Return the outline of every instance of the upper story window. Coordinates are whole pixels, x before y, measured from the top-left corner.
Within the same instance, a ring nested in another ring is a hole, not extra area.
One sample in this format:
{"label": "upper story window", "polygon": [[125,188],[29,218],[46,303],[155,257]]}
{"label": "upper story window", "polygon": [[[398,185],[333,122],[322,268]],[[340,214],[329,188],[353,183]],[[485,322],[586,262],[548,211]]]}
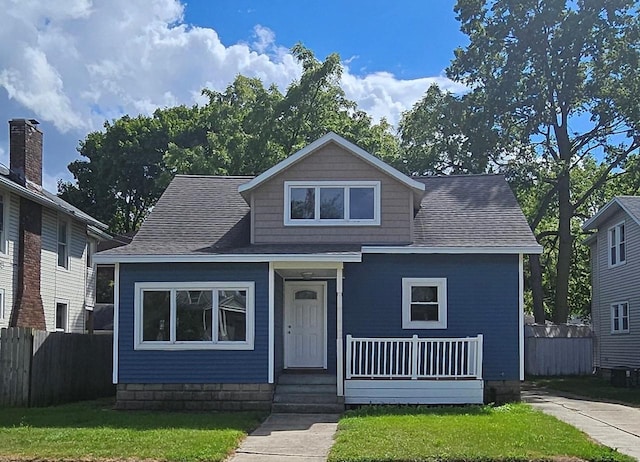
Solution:
{"label": "upper story window", "polygon": [[619,302],[611,305],[611,333],[629,333],[629,306],[628,302]]}
{"label": "upper story window", "polygon": [[69,265],[69,225],[68,221],[60,217],[58,220],[57,245],[57,266],[63,268],[68,269]]}
{"label": "upper story window", "polygon": [[285,181],[285,225],[380,225],[380,181],[359,181],[349,182],[343,181],[333,182],[327,181],[311,182]]}
{"label": "upper story window", "polygon": [[620,265],[626,263],[625,231],[625,223],[623,222],[608,229],[609,240],[608,238],[609,245],[609,266],[611,267]]}
{"label": "upper story window", "polygon": [[402,278],[402,327],[405,329],[443,329],[447,327],[447,291],[446,278]]}
{"label": "upper story window", "polygon": [[135,301],[136,349],[223,349],[242,350],[253,349],[254,327],[254,282],[224,282],[190,283],[136,283]]}

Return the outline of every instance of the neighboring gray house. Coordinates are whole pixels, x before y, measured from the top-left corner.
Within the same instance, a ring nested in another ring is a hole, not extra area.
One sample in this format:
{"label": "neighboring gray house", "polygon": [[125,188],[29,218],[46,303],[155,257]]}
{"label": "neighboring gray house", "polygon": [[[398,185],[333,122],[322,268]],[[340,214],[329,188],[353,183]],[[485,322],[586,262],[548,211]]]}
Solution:
{"label": "neighboring gray house", "polygon": [[592,321],[595,338],[595,367],[605,372],[617,367],[640,368],[640,196],[620,196],[614,198],[583,225],[583,230],[588,231],[598,230],[586,241],[591,251],[592,284]]}
{"label": "neighboring gray house", "polygon": [[95,293],[95,268],[91,256],[100,240],[111,237],[105,234],[107,226],[42,188],[42,147],[43,137],[36,120],[14,119],[9,122],[10,128],[10,168],[0,166],[0,329],[12,326],[35,328],[50,331],[85,332],[86,312],[93,309]]}

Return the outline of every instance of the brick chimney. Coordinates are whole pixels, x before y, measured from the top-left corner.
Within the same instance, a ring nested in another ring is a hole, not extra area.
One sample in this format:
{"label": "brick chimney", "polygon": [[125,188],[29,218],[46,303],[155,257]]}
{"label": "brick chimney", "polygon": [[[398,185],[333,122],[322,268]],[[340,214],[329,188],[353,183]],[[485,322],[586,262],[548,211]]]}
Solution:
{"label": "brick chimney", "polygon": [[[46,325],[40,287],[41,271],[42,223],[42,206],[26,198],[20,197],[20,204],[17,273],[17,290],[10,325],[16,327],[28,327],[46,330]],[[9,122],[10,128],[10,169],[14,180],[23,186],[40,188],[42,183],[42,145],[43,135],[37,128],[38,122],[34,120],[18,119],[13,119]]]}
{"label": "brick chimney", "polygon": [[13,119],[9,122],[10,128],[10,169],[19,183],[24,186],[28,183],[41,187],[42,183],[42,157],[43,135],[41,131],[36,126],[40,123],[33,119]]}

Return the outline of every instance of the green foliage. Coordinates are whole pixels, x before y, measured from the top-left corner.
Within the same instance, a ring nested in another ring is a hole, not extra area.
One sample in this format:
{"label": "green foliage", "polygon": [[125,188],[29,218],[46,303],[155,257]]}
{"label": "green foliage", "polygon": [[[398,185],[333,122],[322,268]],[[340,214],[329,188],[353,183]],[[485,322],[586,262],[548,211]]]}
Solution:
{"label": "green foliage", "polygon": [[551,460],[563,458],[576,458],[594,461],[629,461],[633,459],[615,451],[593,443],[579,430],[552,417],[533,410],[526,404],[509,404],[501,407],[477,406],[438,408],[420,407],[365,407],[359,410],[348,412],[340,421],[335,443],[329,455],[329,461],[444,461],[448,460],[465,461],[518,461]]}
{"label": "green foliage", "polygon": [[222,461],[236,448],[242,438],[259,424],[262,416],[256,413],[193,413],[126,411],[111,410],[112,403],[100,402],[84,402],[67,405],[45,408],[4,408],[0,414],[0,460],[156,460],[190,462],[203,461]]}

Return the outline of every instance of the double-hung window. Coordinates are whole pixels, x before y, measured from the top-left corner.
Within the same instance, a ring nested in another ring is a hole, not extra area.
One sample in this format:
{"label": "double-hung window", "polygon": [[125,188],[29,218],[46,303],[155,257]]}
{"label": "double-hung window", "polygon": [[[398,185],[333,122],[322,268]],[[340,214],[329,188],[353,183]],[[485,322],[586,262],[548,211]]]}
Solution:
{"label": "double-hung window", "polygon": [[611,333],[629,333],[629,306],[628,302],[618,302],[611,305]]}
{"label": "double-hung window", "polygon": [[617,224],[609,229],[608,233],[609,237],[609,266],[612,267],[626,263],[625,232],[625,223],[623,222]]}
{"label": "double-hung window", "polygon": [[68,317],[69,313],[68,312],[68,302],[62,301],[56,301],[55,320],[55,330],[58,332],[69,332]]}
{"label": "double-hung window", "polygon": [[137,283],[135,291],[136,349],[253,349],[254,329],[254,282],[208,282],[206,283]]}
{"label": "double-hung window", "polygon": [[309,182],[291,181],[285,183],[285,225],[380,225],[380,181],[354,181],[350,182],[340,181],[327,181]]}
{"label": "double-hung window", "polygon": [[5,310],[5,296],[4,289],[0,289],[0,320],[6,319],[7,315],[7,314]]}
{"label": "double-hung window", "polygon": [[57,243],[57,266],[63,268],[68,269],[69,265],[69,222],[63,218],[58,218]]}
{"label": "double-hung window", "polygon": [[402,278],[402,327],[405,329],[443,329],[447,327],[447,289],[446,278]]}

